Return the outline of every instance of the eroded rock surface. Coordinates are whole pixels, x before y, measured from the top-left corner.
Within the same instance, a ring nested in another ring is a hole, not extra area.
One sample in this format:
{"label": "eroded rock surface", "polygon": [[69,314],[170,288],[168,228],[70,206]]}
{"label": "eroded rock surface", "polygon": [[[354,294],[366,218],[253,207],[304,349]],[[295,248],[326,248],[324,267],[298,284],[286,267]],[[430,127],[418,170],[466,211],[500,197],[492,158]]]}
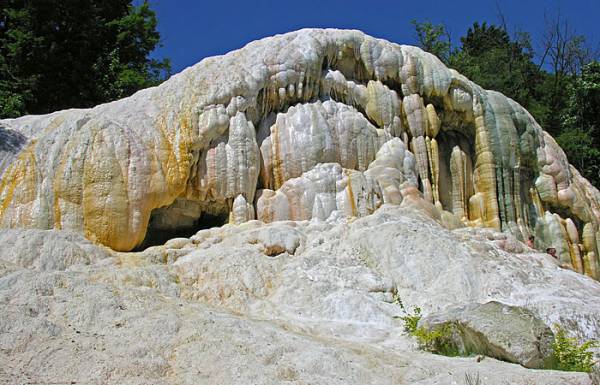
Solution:
{"label": "eroded rock surface", "polygon": [[538,249],[554,245],[562,262],[598,280],[600,194],[569,164],[562,150],[520,105],[496,92],[486,91],[418,48],[398,45],[354,31],[327,29],[306,29],[252,42],[243,48],[223,56],[207,58],[155,88],[144,90],[126,99],[83,110],[72,110],[0,121],[0,136],[6,144],[0,148],[0,226],[76,231],[116,250],[131,250],[157,231],[196,228],[208,215],[236,224],[256,218],[266,221],[325,218],[336,209],[354,217],[368,214],[384,203],[399,203],[408,196],[436,217],[443,216],[449,229],[462,225],[490,227],[508,232],[522,240],[535,233]]}
{"label": "eroded rock surface", "polygon": [[[419,351],[414,340],[403,333],[401,304],[421,307],[425,315],[493,301],[524,308],[547,326],[558,323],[580,339],[600,338],[600,289],[598,259],[600,194],[569,164],[563,152],[522,107],[499,93],[482,89],[421,50],[369,37],[358,31],[307,29],[257,41],[227,55],[205,59],[157,87],[141,91],[128,98],[96,107],[0,121],[0,227],[0,262],[0,381],[10,383],[195,384],[434,384],[461,383],[478,373],[485,384],[590,384],[585,374],[533,370],[488,358],[478,362],[474,357],[448,358]],[[534,251],[519,241],[535,233],[537,248],[555,245],[561,260]]]}
{"label": "eroded rock surface", "polygon": [[96,246],[79,234],[71,233],[65,231],[29,229],[31,230],[0,230],[0,254],[3,262],[18,267],[41,271],[65,270],[73,266],[92,264],[110,256],[109,250]]}
{"label": "eroded rock surface", "polygon": [[[464,384],[466,374],[479,375],[483,384],[591,384],[586,374],[533,370],[487,357],[479,363],[475,357],[443,357],[419,351],[414,339],[403,332],[401,300],[407,307],[421,306],[425,315],[468,304],[498,301],[527,309],[548,326],[556,321],[581,338],[599,338],[600,284],[586,276],[562,268],[549,256],[527,251],[517,254],[504,251],[496,241],[507,235],[491,230],[468,229],[448,230],[412,206],[385,205],[369,216],[354,220],[332,217],[327,220],[285,221],[267,224],[257,221],[203,230],[188,239],[183,238],[136,253],[114,253],[89,265],[79,264],[65,270],[38,270],[36,261],[17,266],[0,253],[0,382],[119,384],[268,384],[289,382],[295,384]],[[35,259],[60,259],[63,251],[45,245],[55,242],[50,236],[37,246],[45,251]]]}

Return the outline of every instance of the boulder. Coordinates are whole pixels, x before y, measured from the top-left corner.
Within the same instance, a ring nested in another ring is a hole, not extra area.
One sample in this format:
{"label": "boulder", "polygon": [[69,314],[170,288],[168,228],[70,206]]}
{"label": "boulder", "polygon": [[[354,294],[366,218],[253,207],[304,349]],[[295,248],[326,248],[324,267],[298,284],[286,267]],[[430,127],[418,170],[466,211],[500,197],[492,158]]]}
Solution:
{"label": "boulder", "polygon": [[552,353],[553,332],[545,323],[528,310],[522,307],[506,305],[495,301],[491,301],[483,304],[473,304],[466,306],[454,308],[438,313],[433,313],[419,321],[418,326],[428,330],[432,330],[448,325],[452,332],[449,338],[452,345],[463,354],[469,354],[473,353],[485,355],[509,362],[518,363],[529,368],[543,368]]}

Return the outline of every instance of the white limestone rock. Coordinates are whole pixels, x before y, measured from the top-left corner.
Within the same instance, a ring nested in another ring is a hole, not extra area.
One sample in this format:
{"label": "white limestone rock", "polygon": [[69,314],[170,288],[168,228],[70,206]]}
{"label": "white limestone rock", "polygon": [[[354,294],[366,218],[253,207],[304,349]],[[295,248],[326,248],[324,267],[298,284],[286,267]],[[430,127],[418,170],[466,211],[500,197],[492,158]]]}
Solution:
{"label": "white limestone rock", "polygon": [[[0,121],[0,227],[33,230],[0,230],[0,383],[66,382],[114,384],[271,384],[280,382],[338,384],[414,384],[459,383],[478,372],[485,384],[590,384],[585,374],[530,370],[492,359],[450,358],[420,352],[412,338],[403,333],[401,304],[421,307],[426,315],[456,307],[496,301],[527,309],[548,326],[559,323],[580,339],[600,338],[600,286],[600,193],[568,163],[563,151],[520,105],[496,92],[484,90],[421,49],[395,44],[354,31],[307,29],[257,41],[224,56],[208,58],[159,86],[98,107]],[[177,238],[142,251],[128,252],[160,234],[213,226],[187,238]],[[523,247],[519,241],[535,233],[537,248],[556,246],[561,261]]]}
{"label": "white limestone rock", "polygon": [[[123,252],[146,243],[155,229],[170,231],[193,226],[205,215],[227,218],[234,224],[260,217],[264,221],[313,217],[323,219],[333,208],[332,189],[298,208],[293,205],[306,199],[278,191],[291,180],[322,173],[321,164],[337,163],[357,186],[374,192],[379,202],[348,198],[345,204],[336,197],[335,209],[353,202],[366,205],[344,210],[347,215],[370,213],[381,203],[405,202],[403,180],[410,180],[418,190],[411,190],[437,209],[418,203],[451,229],[464,225],[492,227],[512,234],[520,241],[535,233],[540,235],[538,247],[557,246],[562,262],[587,275],[599,280],[600,194],[569,164],[563,151],[521,106],[497,92],[484,90],[453,70],[446,68],[436,57],[417,48],[395,44],[354,31],[327,29],[306,29],[256,41],[226,55],[205,59],[156,87],[144,90],[124,99],[96,107],[0,121],[0,223],[3,228],[62,229],[77,232],[91,240]],[[391,140],[403,142],[404,167],[375,167],[378,152]],[[585,237],[576,242],[568,240],[568,218]],[[295,193],[322,191],[322,187],[294,187]],[[551,233],[561,239],[551,239],[542,235]]]}
{"label": "white limestone rock", "polygon": [[[269,384],[282,382],[342,384],[426,384],[463,382],[466,374],[479,375],[486,384],[591,384],[586,374],[532,370],[486,357],[480,362],[473,357],[449,358],[419,351],[414,340],[404,333],[398,297],[406,306],[421,305],[425,315],[457,306],[494,300],[526,308],[548,325],[558,321],[581,337],[597,339],[600,285],[590,278],[558,267],[549,257],[534,253],[510,254],[501,249],[494,243],[502,234],[489,230],[463,229],[448,231],[416,209],[385,205],[370,216],[354,220],[332,214],[327,221],[280,222],[268,224],[254,221],[201,231],[180,250],[162,246],[135,253],[114,253],[114,257],[63,271],[36,270],[37,261],[0,270],[0,369],[0,382],[72,382],[114,384],[181,384]],[[36,259],[54,259],[62,251],[48,248]],[[161,249],[167,258],[153,259]]]}
{"label": "white limestone rock", "polygon": [[95,245],[78,234],[52,230],[0,230],[0,261],[19,267],[40,271],[65,270],[77,265],[88,265],[111,257],[110,250]]}

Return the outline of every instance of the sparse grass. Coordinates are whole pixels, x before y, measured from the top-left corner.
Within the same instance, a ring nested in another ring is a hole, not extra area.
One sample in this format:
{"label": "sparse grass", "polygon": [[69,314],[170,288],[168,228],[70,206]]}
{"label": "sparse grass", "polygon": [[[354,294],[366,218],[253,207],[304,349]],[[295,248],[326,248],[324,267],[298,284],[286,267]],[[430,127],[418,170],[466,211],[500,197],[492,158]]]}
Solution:
{"label": "sparse grass", "polygon": [[428,329],[424,327],[417,327],[416,331],[414,335],[417,339],[421,348],[430,352],[447,356],[453,357],[462,355],[461,353],[452,340],[453,326],[450,324],[444,324],[444,325]]}
{"label": "sparse grass", "polygon": [[592,383],[592,385],[600,385],[600,364],[596,364],[593,368],[591,372],[589,374],[590,379]]}
{"label": "sparse grass", "polygon": [[479,372],[475,372],[477,373],[465,373],[465,380],[464,378],[465,385],[481,385],[481,381],[480,377]]}

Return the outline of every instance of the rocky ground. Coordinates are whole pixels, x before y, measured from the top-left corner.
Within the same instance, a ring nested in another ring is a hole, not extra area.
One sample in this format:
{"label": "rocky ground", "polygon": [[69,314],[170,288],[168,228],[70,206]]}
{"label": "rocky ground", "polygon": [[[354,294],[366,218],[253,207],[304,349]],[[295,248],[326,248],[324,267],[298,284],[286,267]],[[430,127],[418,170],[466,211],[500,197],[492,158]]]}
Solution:
{"label": "rocky ground", "polygon": [[[494,301],[522,308],[548,327],[557,322],[581,338],[600,338],[600,283],[580,274],[559,267],[551,257],[537,253],[507,235],[483,229],[448,230],[409,207],[384,206],[373,215],[355,220],[332,216],[327,221],[281,222],[266,224],[255,221],[200,231],[190,238],[178,238],[138,253],[118,253],[94,245],[80,236],[58,231],[26,230],[1,230],[0,240],[0,382],[11,384],[364,384],[471,384],[479,377],[481,384],[592,384],[587,374],[530,369],[489,357],[473,356],[452,358],[420,351],[414,338],[404,333],[400,302],[406,308],[421,307],[426,318],[451,312],[456,308]],[[530,332],[526,326],[515,326],[513,350],[525,349],[521,336]],[[486,337],[490,344],[497,336],[488,327]]]}

